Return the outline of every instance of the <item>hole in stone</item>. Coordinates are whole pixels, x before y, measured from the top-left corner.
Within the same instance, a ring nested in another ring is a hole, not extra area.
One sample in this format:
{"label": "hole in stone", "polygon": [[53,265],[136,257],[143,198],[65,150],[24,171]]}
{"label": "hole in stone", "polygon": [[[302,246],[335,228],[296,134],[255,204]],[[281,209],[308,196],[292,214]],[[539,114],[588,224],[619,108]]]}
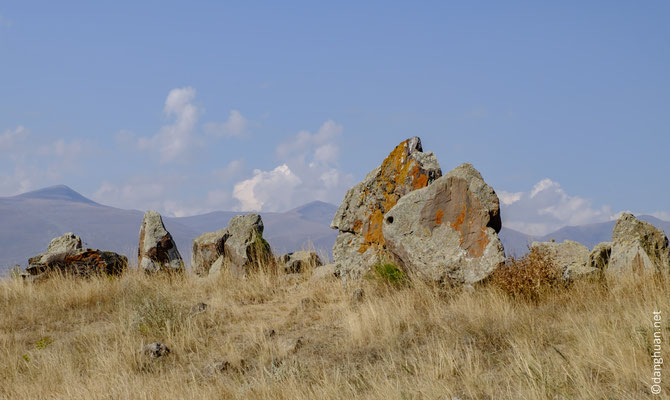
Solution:
{"label": "hole in stone", "polygon": [[390,216],[386,218],[387,223],[392,224],[394,220],[395,219],[391,216]]}

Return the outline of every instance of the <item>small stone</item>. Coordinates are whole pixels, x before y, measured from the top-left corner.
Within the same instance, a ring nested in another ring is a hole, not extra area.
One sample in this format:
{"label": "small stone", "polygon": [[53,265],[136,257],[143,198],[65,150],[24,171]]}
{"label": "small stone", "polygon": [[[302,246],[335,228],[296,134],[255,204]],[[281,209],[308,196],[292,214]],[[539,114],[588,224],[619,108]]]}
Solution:
{"label": "small stone", "polygon": [[198,303],[191,308],[191,313],[196,314],[203,313],[207,310],[208,306],[206,303],[201,302],[199,303]]}
{"label": "small stone", "polygon": [[351,298],[352,302],[357,303],[362,302],[364,299],[364,292],[362,288],[356,288],[352,293],[352,294]]}
{"label": "small stone", "polygon": [[167,355],[170,353],[170,349],[165,345],[159,342],[155,342],[147,345],[143,347],[143,353],[153,359],[159,358]]}

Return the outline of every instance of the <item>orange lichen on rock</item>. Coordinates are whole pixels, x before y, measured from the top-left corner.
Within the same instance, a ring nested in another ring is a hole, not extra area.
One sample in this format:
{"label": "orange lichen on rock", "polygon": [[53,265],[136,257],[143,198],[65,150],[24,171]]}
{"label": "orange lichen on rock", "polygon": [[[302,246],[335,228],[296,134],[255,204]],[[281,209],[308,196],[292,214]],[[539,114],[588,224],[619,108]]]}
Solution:
{"label": "orange lichen on rock", "polygon": [[375,187],[367,188],[362,195],[362,201],[372,200],[368,215],[368,219],[362,226],[362,231],[355,231],[364,234],[363,242],[358,250],[359,253],[364,253],[371,247],[380,248],[384,246],[384,240],[382,229],[384,214],[390,210],[398,201],[400,197],[409,192],[427,186],[429,182],[428,173],[422,169],[417,161],[410,156],[409,139],[398,145],[383,161],[375,183]]}

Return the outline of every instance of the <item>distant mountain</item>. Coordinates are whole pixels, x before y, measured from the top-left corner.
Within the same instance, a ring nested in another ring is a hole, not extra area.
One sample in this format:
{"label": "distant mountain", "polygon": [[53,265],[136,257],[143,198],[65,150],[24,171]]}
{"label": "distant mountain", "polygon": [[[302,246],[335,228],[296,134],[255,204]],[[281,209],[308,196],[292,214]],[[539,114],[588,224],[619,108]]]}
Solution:
{"label": "distant mountain", "polygon": [[[58,185],[11,197],[0,197],[0,274],[6,273],[8,268],[16,264],[25,266],[29,257],[44,251],[51,239],[67,232],[73,232],[81,236],[86,246],[114,251],[128,256],[131,263],[136,260],[139,231],[144,212],[133,210],[125,210],[107,206],[94,202],[66,186]],[[261,213],[265,227],[265,236],[276,253],[280,253],[310,248],[329,258],[337,232],[328,227],[337,208],[333,205],[321,202],[313,202],[284,213]],[[226,226],[232,217],[242,213],[230,212],[215,212],[191,217],[176,218],[164,217],[164,223],[173,236],[186,263],[190,265],[190,259],[192,239],[205,232],[218,230]]]}

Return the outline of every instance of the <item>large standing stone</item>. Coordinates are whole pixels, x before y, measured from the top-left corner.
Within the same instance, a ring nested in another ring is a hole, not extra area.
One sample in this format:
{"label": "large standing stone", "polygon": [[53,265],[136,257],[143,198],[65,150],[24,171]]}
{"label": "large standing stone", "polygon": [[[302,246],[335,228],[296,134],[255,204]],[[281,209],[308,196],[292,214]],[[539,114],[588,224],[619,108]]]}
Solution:
{"label": "large standing stone", "polygon": [[405,195],[385,216],[383,230],[386,246],[399,260],[406,271],[432,280],[457,284],[470,284],[484,279],[496,268],[505,261],[504,251],[497,234],[501,228],[499,200],[493,189],[485,183],[479,172],[469,164],[462,164],[446,175],[434,181],[431,185]]}
{"label": "large standing stone", "polygon": [[395,205],[401,197],[417,189],[422,189],[441,176],[441,172],[438,161],[432,152],[424,153],[418,136],[401,142],[378,167],[369,173],[363,180],[348,191],[331,224],[331,228],[340,230],[333,249],[334,262],[341,266],[343,276],[356,276],[366,271],[369,267],[387,254],[385,240],[382,228],[385,214]]}
{"label": "large standing stone", "polygon": [[533,242],[531,247],[538,250],[542,255],[547,256],[551,259],[552,263],[561,273],[564,280],[573,280],[579,277],[585,276],[589,276],[598,272],[598,269],[594,268],[589,265],[589,251],[587,247],[577,242],[566,240],[562,243],[548,242]]}
{"label": "large standing stone", "polygon": [[275,262],[270,245],[262,236],[264,227],[261,217],[257,213],[233,217],[230,221],[227,230],[229,236],[225,241],[224,246],[223,263],[222,267],[227,268],[234,274],[240,276],[246,275],[250,270],[269,267],[274,268]]}
{"label": "large standing stone", "polygon": [[147,211],[144,216],[140,230],[138,254],[138,267],[146,272],[184,272],[184,264],[182,258],[170,233],[166,230],[161,217],[159,213],[155,211]]}
{"label": "large standing stone", "polygon": [[607,275],[615,275],[632,272],[636,274],[653,273],[659,272],[666,273],[670,272],[670,250],[667,236],[660,230],[648,223],[636,219],[632,214],[624,213],[618,220],[613,231],[611,256],[606,271]]}
{"label": "large standing stone", "polygon": [[224,255],[224,245],[226,241],[230,236],[228,230],[224,228],[215,232],[211,232],[205,233],[193,240],[192,253],[192,259],[191,266],[196,274],[203,276],[208,275],[212,266],[216,261],[218,259]]}
{"label": "large standing stone", "polygon": [[93,249],[83,249],[80,237],[71,233],[67,233],[51,241],[46,252],[29,259],[29,264],[26,270],[29,277],[35,278],[44,276],[51,272],[60,272],[70,275],[87,277],[98,274],[120,275],[127,267],[127,257],[112,252]]}

